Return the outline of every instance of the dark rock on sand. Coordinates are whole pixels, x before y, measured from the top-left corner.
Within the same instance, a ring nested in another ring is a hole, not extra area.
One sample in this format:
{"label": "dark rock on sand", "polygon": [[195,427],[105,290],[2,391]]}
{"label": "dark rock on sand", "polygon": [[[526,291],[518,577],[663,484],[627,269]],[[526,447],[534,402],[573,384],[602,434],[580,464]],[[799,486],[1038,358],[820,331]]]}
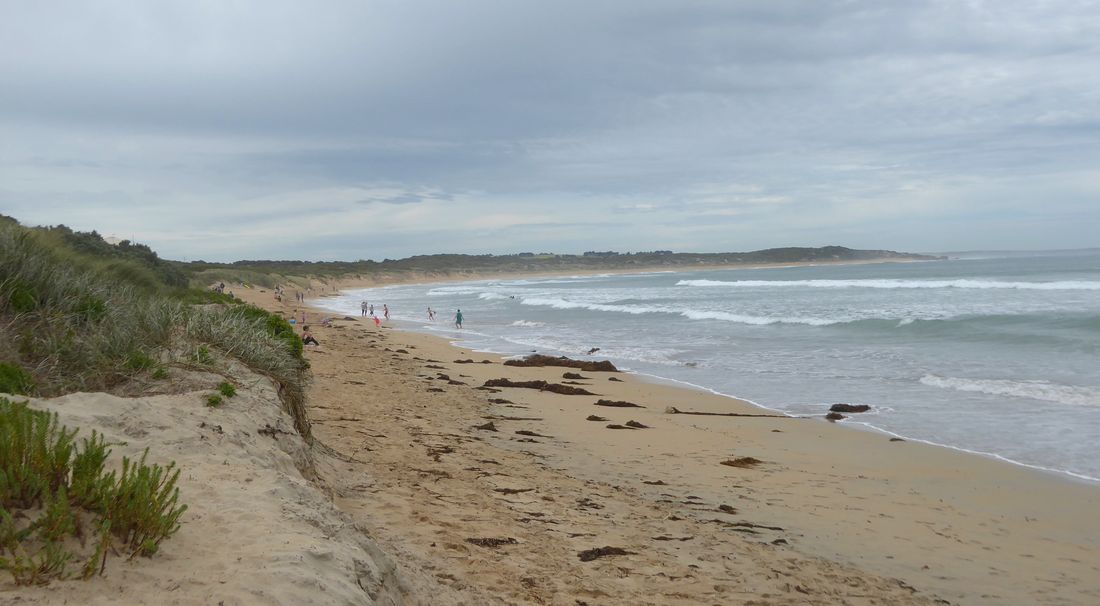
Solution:
{"label": "dark rock on sand", "polygon": [[563,379],[578,380],[585,380],[589,378],[584,376],[583,376],[578,373],[569,372],[565,372],[562,376]]}
{"label": "dark rock on sand", "polygon": [[826,419],[833,422],[847,418],[846,416],[841,414],[837,412],[830,412],[825,415]]}
{"label": "dark rock on sand", "polygon": [[617,378],[618,377],[609,377],[608,380],[614,382],[623,382],[622,380]]}
{"label": "dark rock on sand", "polygon": [[590,415],[586,417],[586,420],[590,421],[605,422],[609,420],[609,419],[602,417],[594,415]]}
{"label": "dark rock on sand", "polygon": [[482,425],[475,425],[474,428],[476,429],[496,432],[499,431],[496,427],[494,423],[490,421],[490,422],[486,423]]}
{"label": "dark rock on sand", "polygon": [[871,407],[868,405],[855,405],[842,403],[838,403],[831,406],[829,410],[832,412],[845,413],[860,413],[869,411]]}
{"label": "dark rock on sand", "polygon": [[629,420],[631,421],[626,422],[626,426],[638,429],[650,428],[649,427],[639,422],[633,420]]}

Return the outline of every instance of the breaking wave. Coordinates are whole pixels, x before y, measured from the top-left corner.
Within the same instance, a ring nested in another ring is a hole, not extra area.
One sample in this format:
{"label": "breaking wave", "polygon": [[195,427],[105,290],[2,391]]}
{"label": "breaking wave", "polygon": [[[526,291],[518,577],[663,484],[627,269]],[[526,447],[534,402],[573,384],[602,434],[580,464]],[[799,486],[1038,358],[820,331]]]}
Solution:
{"label": "breaking wave", "polygon": [[930,374],[921,377],[920,383],[929,386],[966,392],[976,392],[991,395],[1024,398],[1078,406],[1100,406],[1100,390],[1091,388],[1056,384],[1045,381],[1021,381],[944,377]]}
{"label": "breaking wave", "polygon": [[704,280],[679,280],[676,286],[707,287],[797,287],[820,288],[862,288],[885,289],[941,289],[946,288],[969,289],[1061,290],[1100,290],[1100,282],[1090,281],[1068,281],[1034,282],[982,280],[965,279],[945,280],[860,279],[862,280],[750,280],[728,281]]}

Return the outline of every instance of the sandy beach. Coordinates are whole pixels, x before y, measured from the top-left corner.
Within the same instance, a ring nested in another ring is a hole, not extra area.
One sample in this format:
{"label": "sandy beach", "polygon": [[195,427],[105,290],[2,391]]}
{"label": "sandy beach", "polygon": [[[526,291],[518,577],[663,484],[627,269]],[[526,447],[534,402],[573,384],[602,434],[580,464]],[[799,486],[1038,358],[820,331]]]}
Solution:
{"label": "sandy beach", "polygon": [[[314,379],[307,398],[315,445],[307,448],[280,407],[272,382],[231,361],[217,373],[175,368],[164,393],[131,398],[79,393],[30,403],[59,413],[64,424],[105,433],[119,455],[136,456],[149,446],[151,460],[181,465],[181,499],[189,505],[181,530],[153,559],[111,559],[106,576],[33,588],[0,584],[1,604],[588,604],[1092,604],[1100,602],[1100,537],[1093,517],[1100,508],[1100,486],[989,459],[811,418],[786,417],[738,400],[618,372],[505,365],[501,358],[453,346],[445,340],[345,316],[321,326],[325,310],[305,308],[319,347],[306,348]],[[288,317],[303,308],[261,289],[244,289],[239,296]],[[218,409],[203,405],[204,396],[226,377],[239,387],[240,395]],[[502,379],[551,388],[486,387]]]}
{"label": "sandy beach", "polygon": [[[1100,601],[1100,538],[1091,519],[1100,504],[1100,487],[990,459],[806,418],[705,416],[665,413],[668,406],[687,411],[760,415],[769,412],[730,398],[644,380],[627,374],[580,371],[579,386],[597,395],[566,395],[525,388],[480,389],[488,379],[539,380],[561,384],[570,368],[504,366],[498,357],[456,348],[441,339],[344,318],[328,329],[313,324],[322,346],[308,353],[316,377],[310,405],[316,438],[338,455],[323,461],[321,474],[337,496],[336,505],[372,531],[400,560],[438,570],[437,577],[478,601],[491,599],[503,603],[839,603],[1082,604]],[[616,547],[631,553],[582,562],[578,554],[599,547]],[[600,399],[634,403],[638,409],[597,406]],[[722,464],[745,457],[761,461],[745,467]],[[610,429],[630,421],[645,429]],[[476,544],[480,539],[498,540],[496,547]]]}

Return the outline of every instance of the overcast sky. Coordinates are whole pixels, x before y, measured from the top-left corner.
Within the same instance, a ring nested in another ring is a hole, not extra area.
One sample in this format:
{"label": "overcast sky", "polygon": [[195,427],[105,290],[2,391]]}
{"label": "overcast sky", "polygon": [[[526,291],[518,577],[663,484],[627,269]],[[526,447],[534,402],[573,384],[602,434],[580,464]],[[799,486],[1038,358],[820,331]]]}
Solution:
{"label": "overcast sky", "polygon": [[1100,241],[1100,2],[1071,0],[601,1],[447,0],[84,2],[0,0],[0,211],[27,224],[61,224],[148,243],[165,258],[223,260],[249,258],[378,259],[430,253],[615,250],[739,251],[779,246],[829,244],[914,251],[1090,247]]}

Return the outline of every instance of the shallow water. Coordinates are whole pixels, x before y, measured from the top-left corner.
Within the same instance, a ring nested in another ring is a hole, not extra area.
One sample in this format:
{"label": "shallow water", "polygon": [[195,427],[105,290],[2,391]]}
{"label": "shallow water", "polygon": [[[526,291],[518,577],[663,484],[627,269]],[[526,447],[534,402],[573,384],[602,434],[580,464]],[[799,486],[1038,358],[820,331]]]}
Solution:
{"label": "shallow water", "polygon": [[[589,349],[627,369],[697,385],[791,413],[822,414],[831,402],[869,403],[875,410],[854,420],[904,436],[1003,457],[1013,461],[1093,479],[1100,477],[1100,251],[960,255],[948,261],[913,263],[693,271],[519,279],[386,287],[349,292],[317,302],[338,312],[356,316],[363,298],[380,308],[386,302],[403,328],[441,334],[467,347],[506,354],[538,352],[582,357]],[[463,309],[465,328],[459,332],[450,324],[456,309]],[[427,323],[426,307],[438,310],[437,322]]]}

